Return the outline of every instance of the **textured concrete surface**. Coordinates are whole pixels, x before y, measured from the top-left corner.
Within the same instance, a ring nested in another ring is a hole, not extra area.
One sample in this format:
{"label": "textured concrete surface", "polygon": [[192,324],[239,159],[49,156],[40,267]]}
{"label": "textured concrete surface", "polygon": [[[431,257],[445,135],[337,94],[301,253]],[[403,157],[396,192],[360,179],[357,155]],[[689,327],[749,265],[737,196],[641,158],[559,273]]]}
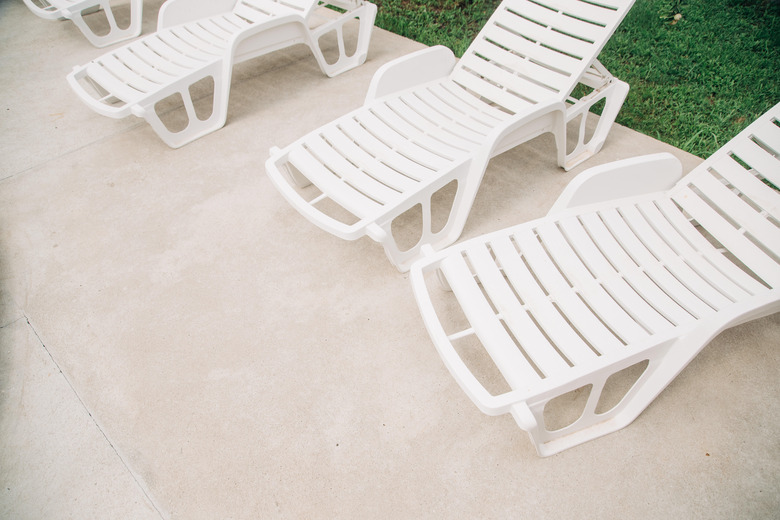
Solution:
{"label": "textured concrete surface", "polygon": [[[282,145],[360,104],[375,69],[421,45],[377,29],[366,65],[330,80],[322,75],[306,48],[294,48],[241,65],[234,75],[227,126],[176,151],[165,146],[142,120],[109,120],[90,111],[69,91],[64,77],[71,67],[100,55],[69,22],[48,22],[31,15],[20,0],[0,0],[0,307],[0,518],[443,518],[769,518],[780,510],[780,459],[778,389],[780,317],[776,315],[732,329],[718,337],[631,426],[619,432],[542,460],[509,416],[490,418],[478,411],[450,378],[422,326],[406,276],[392,269],[379,246],[367,239],[349,243],[321,232],[286,205],[265,176],[263,166],[270,146]],[[616,127],[600,155],[570,173],[555,167],[550,138],[543,137],[492,160],[464,234],[466,238],[544,214],[568,180],[588,166],[643,153],[670,150],[690,169],[700,160],[626,128]],[[152,31],[159,1],[147,1],[144,30]]]}

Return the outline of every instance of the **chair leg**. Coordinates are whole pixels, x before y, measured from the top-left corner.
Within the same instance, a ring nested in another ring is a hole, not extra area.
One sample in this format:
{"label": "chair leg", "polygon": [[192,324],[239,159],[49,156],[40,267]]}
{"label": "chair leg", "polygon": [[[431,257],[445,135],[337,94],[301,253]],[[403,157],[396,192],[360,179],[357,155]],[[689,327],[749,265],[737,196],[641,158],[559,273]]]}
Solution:
{"label": "chair leg", "polygon": [[[567,113],[567,123],[581,116],[577,137],[577,143],[574,149],[566,155],[563,167],[568,171],[599,152],[605,141],[607,136],[628,93],[629,89],[628,84],[613,77],[606,86],[592,93],[585,99],[573,106]],[[590,139],[585,141],[587,122],[590,108],[603,99],[607,100],[594,132]]]}
{"label": "chair leg", "polygon": [[[405,250],[401,249],[392,231],[392,225],[394,218],[380,226],[384,232],[384,238],[381,242],[388,258],[402,273],[408,271],[412,263],[423,255],[422,248],[427,247],[438,250],[450,245],[460,237],[477,193],[482,174],[484,173],[487,164],[483,161],[468,160],[459,166],[424,193],[419,195],[411,205],[413,207],[419,204],[422,212],[420,235],[416,244]],[[448,211],[446,222],[440,229],[433,231],[433,197],[443,188],[454,181],[457,183],[454,196]],[[474,168],[481,168],[481,171],[474,171]]]}
{"label": "chair leg", "polygon": [[[533,403],[520,403],[512,407],[511,412],[520,427],[528,433],[540,456],[549,456],[569,448],[624,428],[637,418],[690,361],[700,349],[697,342],[685,349],[677,342],[673,340],[661,344],[651,351],[645,353],[639,358],[625,361],[621,366],[609,367],[584,379],[571,384],[554,395],[548,396]],[[576,389],[590,386],[590,391],[585,405],[578,419],[565,427],[551,431],[545,427],[544,414],[545,408],[552,399]],[[618,402],[610,409],[601,412],[597,411],[609,376],[646,360],[647,364],[643,372]]]}
{"label": "chair leg", "polygon": [[[336,19],[318,27],[309,33],[309,46],[324,74],[330,77],[335,76],[358,66],[366,61],[370,39],[373,28],[377,10],[376,6],[370,3],[366,3],[361,6],[340,16]],[[334,31],[338,47],[338,59],[330,64],[326,59],[319,41],[323,36]],[[357,19],[359,23],[356,49],[352,55],[347,54],[344,30],[345,25],[353,19]]]}
{"label": "chair leg", "polygon": [[[197,81],[191,81],[186,87],[175,91],[181,96],[187,119],[186,127],[178,131],[171,131],[160,118],[155,108],[156,102],[134,113],[145,119],[164,142],[172,148],[178,148],[188,143],[223,127],[226,122],[231,78],[229,73],[225,73],[222,69],[222,64],[218,63],[205,71]],[[189,87],[199,81],[208,77],[212,78],[214,83],[213,92],[212,111],[208,118],[200,119],[197,114]]]}
{"label": "chair leg", "polygon": [[105,47],[121,41],[133,38],[141,34],[142,23],[143,0],[131,0],[130,5],[130,23],[128,27],[124,28],[119,27],[109,0],[101,0],[98,7],[103,10],[107,19],[109,26],[109,32],[104,35],[99,35],[87,24],[83,18],[84,13],[80,11],[72,13],[70,18],[76,26],[88,40],[91,44],[97,47]]}
{"label": "chair leg", "polygon": [[[430,187],[424,195],[420,194],[412,204],[419,203],[422,209],[422,229],[419,241],[408,250],[401,251],[391,231],[392,220],[381,226],[386,237],[382,242],[389,260],[402,272],[407,271],[415,260],[422,256],[421,250],[426,244],[437,250],[449,246],[459,238],[464,228],[491,157],[495,155],[497,150],[507,150],[542,133],[551,132],[555,139],[558,164],[564,166],[566,145],[564,118],[558,110],[541,116],[530,125],[524,125],[521,131],[510,132],[502,139],[475,152],[471,158],[460,164]],[[432,210],[431,199],[438,191],[452,181],[457,181],[457,190],[446,222],[440,230],[434,232],[431,226],[432,220]]]}

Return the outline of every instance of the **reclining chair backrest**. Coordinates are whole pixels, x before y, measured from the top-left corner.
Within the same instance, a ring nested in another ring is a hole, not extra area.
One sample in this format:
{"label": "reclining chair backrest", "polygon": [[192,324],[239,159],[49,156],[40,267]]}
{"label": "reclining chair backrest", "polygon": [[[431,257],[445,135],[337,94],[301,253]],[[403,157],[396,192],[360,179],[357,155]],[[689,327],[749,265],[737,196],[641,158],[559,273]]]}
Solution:
{"label": "reclining chair backrest", "polygon": [[780,192],[777,188],[780,184],[780,169],[777,154],[780,149],[780,122],[776,116],[760,122],[750,134],[748,139],[736,139],[722,148],[680,182],[672,194],[672,200],[727,250],[740,252],[740,260],[763,281],[774,288],[780,286],[780,270],[777,266],[780,252]]}
{"label": "reclining chair backrest", "polygon": [[477,95],[513,112],[546,99],[565,99],[571,92],[584,72],[592,65],[601,50],[633,4],[635,0],[600,0],[596,1],[570,0],[504,0],[490,18],[457,65],[452,77],[454,81]]}

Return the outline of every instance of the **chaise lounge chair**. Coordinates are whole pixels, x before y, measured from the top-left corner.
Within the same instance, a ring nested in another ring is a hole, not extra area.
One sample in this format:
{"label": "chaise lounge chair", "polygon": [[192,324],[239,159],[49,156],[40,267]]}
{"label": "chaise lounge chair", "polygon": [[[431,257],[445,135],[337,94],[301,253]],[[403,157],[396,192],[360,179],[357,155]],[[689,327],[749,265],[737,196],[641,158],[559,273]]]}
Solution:
{"label": "chaise lounge chair", "polygon": [[[143,0],[128,0],[130,16],[129,23],[126,27],[120,27],[111,4],[110,0],[23,0],[28,8],[39,17],[50,20],[67,19],[71,20],[93,46],[103,47],[138,36],[142,29],[142,20]],[[93,13],[101,9],[105,15],[105,21],[108,25],[107,33],[97,32],[84,20],[84,16]]]}
{"label": "chaise lounge chair", "polygon": [[[345,10],[341,15],[319,0],[168,0],[160,9],[157,32],[109,53],[83,66],[76,67],[68,76],[68,82],[79,97],[96,112],[112,118],[121,118],[134,115],[145,119],[167,145],[176,148],[225,126],[233,65],[299,43],[308,44],[324,74],[334,76],[365,62],[377,6],[363,0],[334,0],[326,3]],[[187,126],[180,130],[166,126],[156,109],[159,102],[179,95],[187,114]],[[210,115],[200,118],[194,105],[191,87],[213,81],[213,100]],[[345,24],[355,19],[359,20],[356,48],[352,54],[348,54],[344,31]],[[328,61],[320,46],[320,39],[335,34],[339,56]]]}
{"label": "chaise lounge chair", "polygon": [[[439,249],[456,241],[463,228],[489,159],[547,131],[555,133],[559,166],[569,169],[599,151],[628,91],[628,85],[614,78],[595,58],[633,4],[633,0],[503,0],[459,62],[446,47],[434,47],[403,57],[380,68],[372,81],[363,107],[309,134],[284,149],[273,148],[265,169],[273,182],[294,208],[322,229],[350,241],[366,235],[382,244],[391,262],[401,271],[406,271],[425,243]],[[417,244],[407,247],[392,233],[393,221],[409,210],[423,212]],[[456,192],[442,228],[432,224],[431,200],[445,187]],[[604,110],[592,138],[586,141],[585,122],[590,107],[605,99]],[[578,144],[566,155],[566,124],[579,120]],[[570,96],[578,83],[590,91],[578,100]]]}
{"label": "chaise lounge chair", "polygon": [[[451,374],[476,405],[488,415],[510,413],[527,433],[543,457],[628,426],[715,335],[729,327],[780,311],[780,190],[780,103],[680,180],[681,164],[669,153],[622,161],[584,171],[569,184],[546,217],[455,245],[416,262],[411,269],[412,286],[427,329]],[[429,290],[427,283],[437,277],[451,292]],[[576,400],[581,397],[580,408],[555,407]]]}

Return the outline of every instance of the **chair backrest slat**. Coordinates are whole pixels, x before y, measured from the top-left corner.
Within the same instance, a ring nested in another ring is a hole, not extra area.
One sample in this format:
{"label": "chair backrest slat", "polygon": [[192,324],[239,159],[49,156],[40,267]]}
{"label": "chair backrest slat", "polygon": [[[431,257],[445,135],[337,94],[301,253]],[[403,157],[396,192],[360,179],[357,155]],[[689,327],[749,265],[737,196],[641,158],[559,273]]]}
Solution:
{"label": "chair backrest slat", "polygon": [[[632,5],[635,0],[503,0],[456,67],[451,79],[477,94],[514,112],[526,107],[528,101],[535,103],[549,99],[565,99],[575,87],[579,79],[595,60],[598,54]],[[508,93],[510,97],[500,100],[492,95],[496,87]],[[479,81],[475,82],[469,76],[476,77]]]}
{"label": "chair backrest slat", "polygon": [[780,133],[780,128],[774,124],[766,125],[758,131],[748,140],[734,147],[731,151],[732,155],[751,167],[755,172],[763,177],[776,186],[780,187],[780,172],[777,168],[777,155],[780,150],[780,142],[773,142],[773,132]]}
{"label": "chair backrest slat", "polygon": [[672,194],[672,199],[712,237],[735,256],[770,287],[780,287],[780,195],[777,184],[780,180],[780,103],[766,114],[682,179]]}

